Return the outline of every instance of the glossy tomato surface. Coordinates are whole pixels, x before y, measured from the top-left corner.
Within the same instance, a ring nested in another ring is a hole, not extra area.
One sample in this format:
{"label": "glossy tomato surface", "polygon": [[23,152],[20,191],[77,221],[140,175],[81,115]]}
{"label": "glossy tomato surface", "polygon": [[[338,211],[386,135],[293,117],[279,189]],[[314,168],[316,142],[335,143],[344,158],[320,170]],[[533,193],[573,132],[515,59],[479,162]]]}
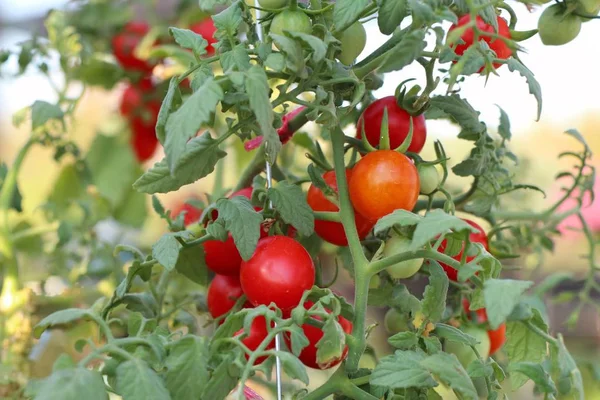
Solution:
{"label": "glossy tomato surface", "polygon": [[245,294],[254,306],[274,304],[282,310],[288,310],[298,305],[304,292],[312,288],[315,280],[315,270],[312,258],[303,246],[293,239],[286,236],[271,236],[260,240],[253,256],[247,261],[241,263],[240,280]]}
{"label": "glossy tomato surface", "polygon": [[[330,243],[340,246],[347,246],[348,242],[344,230],[342,223],[330,221],[315,220],[315,232],[324,240]],[[339,211],[338,207],[327,199],[321,190],[312,184],[307,192],[307,202],[313,211],[334,212]],[[374,226],[374,223],[355,211],[354,215],[357,231],[361,240],[365,238]],[[338,191],[336,176],[334,171],[328,171],[323,176],[324,181],[337,193]],[[346,177],[349,182],[352,175],[352,170],[346,169]]]}
{"label": "glossy tomato surface", "polygon": [[418,172],[413,162],[406,155],[390,150],[381,150],[366,154],[354,167],[349,185],[350,197],[357,212],[361,214],[370,220],[375,221],[397,209],[412,210],[417,202],[420,188]]}
{"label": "glossy tomato surface", "polygon": [[[487,236],[483,228],[473,221],[466,219],[462,219],[466,222],[479,231],[475,233],[470,233],[469,237],[470,243],[481,243],[487,251],[489,247]],[[453,281],[458,281],[458,271],[450,266],[444,263],[440,262],[440,264],[447,274],[449,279]],[[463,244],[461,251],[456,255],[451,257],[458,261],[461,261],[465,245]],[[446,250],[447,240],[443,240],[439,247],[438,251],[442,253]],[[467,256],[465,261],[469,262],[473,260],[476,256]]]}
{"label": "glossy tomato surface", "polygon": [[[372,146],[376,147],[380,144],[381,128],[385,109],[387,108],[390,145],[391,150],[399,147],[407,137],[410,130],[410,114],[398,105],[395,96],[388,96],[373,102],[365,109],[357,124],[357,129],[356,138],[362,138],[363,126],[368,141]],[[425,119],[423,115],[412,116],[413,124],[413,136],[410,144],[408,148],[409,152],[419,153],[423,148],[426,142],[427,134]]]}
{"label": "glossy tomato surface", "polygon": [[[256,350],[267,336],[268,332],[266,323],[266,319],[262,316],[257,316],[252,322],[249,334],[244,338],[241,341],[247,348],[253,351]],[[268,358],[263,356],[256,359],[254,365],[262,364],[261,363]],[[274,340],[267,345],[266,350],[273,349],[275,345]],[[235,336],[239,336],[244,334],[244,330],[242,329],[233,334]],[[247,361],[249,358],[247,353],[245,356]]]}
{"label": "glossy tomato surface", "polygon": [[149,32],[150,28],[146,22],[140,21],[131,21],[125,25],[122,31],[113,37],[112,42],[113,53],[115,57],[124,69],[138,71],[146,73],[151,72],[154,67],[154,64],[136,57],[134,53],[136,48],[139,44],[145,35]]}
{"label": "glossy tomato surface", "polygon": [[233,307],[238,299],[244,294],[238,277],[234,276],[219,275],[217,274],[210,283],[207,294],[207,304],[209,312],[214,319],[229,312]]}
{"label": "glossy tomato surface", "polygon": [[202,36],[208,43],[207,48],[206,46],[207,55],[211,56],[214,52],[213,44],[217,43],[217,40],[214,36],[216,29],[212,18],[207,18],[203,20],[194,24],[189,29]]}
{"label": "glossy tomato surface", "polygon": [[[309,324],[304,324],[302,327],[304,333],[309,341],[309,344],[301,352],[299,356],[300,361],[305,365],[311,368],[318,369],[329,369],[339,364],[346,358],[348,351],[348,347],[345,346],[340,358],[336,358],[319,364],[317,360],[317,348],[316,344],[320,341],[323,336],[323,330]],[[338,321],[346,334],[351,334],[352,330],[352,323],[342,316],[338,316]],[[290,334],[283,335],[287,345],[291,350],[291,343]],[[310,309],[315,303],[308,301],[304,303],[305,309]],[[312,317],[317,321],[322,320],[318,317]],[[330,309],[326,311],[330,314]]]}
{"label": "glossy tomato surface", "polygon": [[[512,51],[503,40],[490,36],[496,34],[493,26],[488,24],[478,15],[476,18],[476,26],[482,33],[479,39],[484,41],[489,45],[490,49],[494,51],[499,59],[507,59],[511,57]],[[475,42],[475,31],[470,27],[465,30],[461,37],[463,43],[457,44],[454,48],[455,53],[462,56],[466,50]],[[498,35],[508,39],[511,38],[509,26],[504,18],[497,16],[498,30]],[[458,28],[470,23],[471,19],[471,15],[465,15],[458,20],[457,24],[450,26],[449,33]],[[494,68],[499,68],[503,64],[494,63]],[[485,68],[483,66],[479,72]]]}

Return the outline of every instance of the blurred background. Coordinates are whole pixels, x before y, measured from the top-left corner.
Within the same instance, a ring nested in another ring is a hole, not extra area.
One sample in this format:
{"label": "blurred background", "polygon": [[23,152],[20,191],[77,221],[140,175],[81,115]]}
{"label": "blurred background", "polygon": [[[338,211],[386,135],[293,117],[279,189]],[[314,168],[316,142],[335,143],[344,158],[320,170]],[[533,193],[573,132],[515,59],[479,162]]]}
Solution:
{"label": "blurred background", "polygon": [[[577,142],[562,133],[567,129],[576,128],[583,134],[594,153],[600,153],[600,79],[598,72],[600,53],[597,40],[600,36],[600,20],[584,23],[577,40],[561,47],[544,47],[537,36],[522,43],[526,50],[521,55],[522,62],[533,71],[542,88],[544,104],[541,118],[536,122],[536,105],[534,97],[530,95],[524,78],[504,67],[488,79],[473,75],[460,84],[462,95],[481,113],[483,121],[490,127],[497,127],[499,116],[498,105],[509,114],[513,134],[512,149],[522,161],[515,171],[520,183],[531,183],[545,189],[547,197],[532,191],[524,201],[513,204],[513,210],[540,209],[558,197],[560,187],[555,180],[556,172],[571,165],[557,161],[558,153],[572,149],[579,150]],[[14,113],[37,100],[54,101],[55,92],[42,74],[29,73],[17,79],[11,78],[11,69],[16,73],[18,66],[4,65],[0,88],[0,162],[11,163],[18,149],[26,140],[29,130],[14,128],[11,121]],[[66,6],[67,0],[0,0],[0,49],[11,48],[20,42],[29,39],[33,33],[44,33],[43,20],[50,8]],[[54,162],[50,151],[36,147],[26,161],[20,177],[21,191],[24,195],[24,210],[34,215],[36,209],[46,197],[60,169]],[[569,309],[569,303],[548,306],[553,332],[563,331],[570,348],[581,361],[597,359],[600,354],[600,316],[588,309],[577,329],[567,331],[562,320]],[[122,87],[109,92],[98,89],[89,90],[78,109],[77,126],[73,127],[73,139],[86,149],[99,125],[115,118]],[[543,268],[532,272],[522,265],[521,277],[538,281],[551,272],[562,270],[583,276],[588,267],[579,255],[585,250],[585,244],[578,233],[567,233],[565,239],[557,243],[555,252],[543,259]],[[460,162],[471,149],[471,143],[456,139],[458,128],[444,122],[427,122],[430,139],[441,138],[452,163]],[[416,67],[387,75],[384,86],[376,93],[379,97],[392,95],[399,82],[411,77],[421,78],[422,68]],[[180,201],[211,189],[210,177],[173,193],[161,197],[166,203]],[[524,31],[535,28],[541,8],[528,11],[523,4],[513,3],[520,18],[516,29]],[[368,41],[363,56],[378,48],[385,40],[374,20],[367,23]],[[150,243],[163,233],[164,227],[156,216],[150,215],[142,240]],[[589,371],[585,368],[587,399],[600,399],[600,387],[589,378]],[[593,205],[585,212],[590,224],[600,230],[600,205]],[[380,326],[373,334],[377,352],[385,353],[386,334]],[[239,172],[228,167],[225,177],[230,186],[235,183]],[[338,284],[339,290],[350,295],[347,275],[342,277]],[[384,311],[373,309],[370,322],[381,321]],[[433,140],[429,140],[423,158],[433,158]],[[530,386],[520,395],[515,394],[515,398],[527,399],[531,392]],[[156,154],[148,165],[161,158],[163,154]],[[463,185],[460,180],[452,180],[450,184]],[[452,399],[448,393],[443,398]]]}

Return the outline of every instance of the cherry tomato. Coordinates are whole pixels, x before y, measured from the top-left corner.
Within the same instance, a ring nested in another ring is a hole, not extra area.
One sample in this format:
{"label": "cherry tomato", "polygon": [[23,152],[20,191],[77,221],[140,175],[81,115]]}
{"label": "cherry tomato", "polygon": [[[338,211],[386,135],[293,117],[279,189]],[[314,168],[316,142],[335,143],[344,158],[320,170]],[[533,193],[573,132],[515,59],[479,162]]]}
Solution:
{"label": "cherry tomato", "polygon": [[420,182],[420,193],[427,195],[433,193],[439,186],[441,182],[441,177],[436,167],[432,165],[423,165],[418,167],[419,178]]}
{"label": "cherry tomato", "polygon": [[[589,15],[596,16],[600,11],[600,0],[577,0],[577,6],[576,11],[583,15]],[[583,22],[587,22],[592,20],[592,18],[580,17]]]}
{"label": "cherry tomato", "polygon": [[[460,362],[465,368],[478,357],[469,345],[452,341],[446,341],[445,347],[445,351],[452,354],[455,354]],[[487,359],[490,354],[490,340],[485,330],[474,326],[467,326],[469,327],[462,328],[463,332],[475,338],[479,343],[475,345],[475,347],[483,360]]]}
{"label": "cherry tomato", "polygon": [[313,262],[308,252],[296,241],[286,236],[271,236],[260,240],[253,256],[247,261],[241,262],[240,279],[245,294],[253,305],[268,305],[273,303],[282,310],[288,310],[298,305],[304,292],[312,288],[315,280],[315,270]]}
{"label": "cherry tomato", "polygon": [[[268,332],[266,323],[266,319],[262,316],[257,316],[252,322],[248,336],[247,336],[240,341],[250,350],[254,351],[258,348],[267,336]],[[268,357],[264,356],[256,359],[254,365],[258,365],[265,361]],[[273,349],[275,345],[275,341],[271,341],[267,346],[265,350]],[[239,336],[244,334],[244,330],[242,329],[233,334],[235,336]],[[246,354],[245,357],[247,361],[250,357]]]}
{"label": "cherry tomato", "polygon": [[340,62],[348,66],[352,64],[357,57],[361,54],[365,47],[367,38],[366,30],[362,24],[358,21],[349,27],[340,35],[339,39],[341,42],[341,51],[337,57]]}
{"label": "cherry tomato", "polygon": [[376,220],[398,209],[412,210],[417,202],[419,193],[419,179],[417,169],[411,160],[403,154],[390,150],[380,150],[368,154],[358,161],[353,170],[349,185],[350,196],[356,211],[371,220]]}
{"label": "cherry tomato", "polygon": [[158,146],[159,142],[155,132],[155,128],[160,108],[160,103],[152,101],[146,104],[143,109],[141,115],[134,115],[130,121],[130,127],[132,132],[131,141],[132,146],[137,157],[140,162],[145,162],[153,156]]}
{"label": "cherry tomato", "polygon": [[[490,350],[489,352],[490,356],[494,354],[501,349],[504,344],[506,340],[506,323],[502,323],[497,329],[487,331],[490,342]],[[481,324],[488,322],[487,313],[483,307],[482,309],[475,310],[477,318],[477,322]],[[470,305],[468,299],[463,299],[463,307],[467,315],[471,315]]]}
{"label": "cherry tomato", "polygon": [[[348,242],[342,224],[338,222],[315,220],[315,232],[324,240],[330,243],[340,246],[347,246]],[[338,207],[327,199],[321,190],[312,184],[307,192],[307,204],[315,211],[320,211],[335,212],[340,211]],[[355,212],[354,214],[358,235],[361,240],[365,238],[374,226],[374,222],[370,221],[361,215]],[[323,176],[324,181],[334,190],[338,192],[336,177],[334,171],[328,171]],[[349,182],[352,175],[352,171],[346,168],[346,177]]]}
{"label": "cherry tomato", "polygon": [[287,5],[288,4],[288,0],[259,0],[258,2],[261,8],[262,7],[268,9],[278,9],[283,7]]}
{"label": "cherry tomato", "polygon": [[[496,54],[497,58],[502,59],[507,59],[511,57],[512,51],[503,40],[489,36],[496,34],[494,27],[488,24],[478,15],[476,18],[476,26],[483,34],[478,39],[485,41]],[[467,28],[460,37],[464,43],[455,45],[454,50],[457,55],[463,55],[466,50],[475,42],[475,34],[472,28]],[[497,34],[502,37],[509,39],[511,38],[509,26],[504,18],[497,16],[498,30]],[[457,24],[450,26],[449,33],[458,28],[470,23],[471,19],[470,15],[465,15],[459,19]],[[503,64],[494,63],[494,68],[499,68]],[[483,71],[484,67],[482,67],[479,72]]]}
{"label": "cherry tomato", "polygon": [[[321,329],[309,324],[303,324],[302,327],[305,335],[309,341],[309,343],[301,352],[299,356],[300,361],[305,365],[311,368],[325,370],[333,367],[339,364],[346,358],[348,351],[348,346],[345,346],[340,358],[336,358],[323,363],[319,364],[317,360],[317,348],[316,344],[320,341],[323,336],[323,332]],[[337,319],[346,335],[352,333],[352,323],[343,317],[339,315]],[[290,334],[285,334],[284,338],[288,347],[291,348],[291,343]],[[304,309],[310,309],[315,303],[308,301],[304,303]],[[314,320],[319,321],[323,320],[319,317],[313,317]],[[329,313],[330,313],[330,310],[325,310]]]}
{"label": "cherry tomato", "polygon": [[172,211],[172,217],[177,218],[181,213],[185,211],[184,222],[185,226],[191,225],[199,220],[202,214],[203,210],[195,207],[193,205],[186,203],[182,203],[177,208]]}
{"label": "cherry tomato", "polygon": [[[391,266],[386,269],[387,271],[393,279],[403,279],[411,277],[416,274],[421,267],[424,261],[421,257],[420,259],[414,259],[400,262]],[[383,256],[387,257],[406,252],[410,249],[411,241],[409,238],[393,233],[389,239],[386,242],[383,252]]]}
{"label": "cherry tomato", "polygon": [[406,331],[409,329],[408,320],[407,316],[400,313],[393,308],[390,308],[386,313],[384,317],[384,325],[385,329],[388,334],[393,335],[400,332]]}
{"label": "cherry tomato", "polygon": [[[380,142],[382,121],[384,114],[384,110],[387,108],[390,146],[391,149],[396,149],[401,145],[408,135],[410,128],[410,114],[398,105],[396,98],[393,96],[388,96],[373,102],[365,109],[358,121],[356,137],[362,139],[363,124],[367,140],[372,146],[377,147]],[[412,116],[413,126],[413,136],[410,144],[408,148],[408,152],[419,153],[423,148],[426,141],[427,133],[424,115]]]}
{"label": "cherry tomato", "polygon": [[576,38],[581,30],[582,20],[576,15],[568,13],[563,4],[554,4],[545,9],[538,21],[538,30],[540,38],[545,45],[563,45],[570,42]]}
{"label": "cherry tomato", "polygon": [[217,40],[214,36],[216,29],[212,18],[207,18],[203,20],[194,24],[190,28],[190,30],[202,36],[208,43],[207,48],[206,46],[207,55],[211,55],[214,54],[214,49],[213,44],[217,43]]}
{"label": "cherry tomato", "polygon": [[128,84],[125,89],[121,98],[119,110],[122,116],[127,116],[135,115],[144,104],[144,96],[148,94],[152,91],[153,87],[152,81],[149,77],[145,77],[135,84]]}
{"label": "cherry tomato", "polygon": [[113,37],[112,42],[113,53],[116,58],[124,69],[129,70],[134,70],[147,73],[152,71],[155,65],[148,62],[148,61],[137,58],[134,53],[136,48],[139,44],[145,35],[149,32],[150,28],[146,22],[138,21],[131,21],[124,26],[123,31]]}
{"label": "cherry tomato", "polygon": [[312,32],[312,23],[310,17],[302,11],[298,10],[293,11],[291,10],[286,10],[277,14],[273,19],[270,26],[270,32],[279,35],[284,35],[283,31],[295,32],[309,34]]}
{"label": "cherry tomato", "polygon": [[[489,247],[487,236],[484,230],[478,224],[473,221],[466,219],[462,219],[473,227],[480,231],[475,233],[470,233],[469,237],[470,243],[481,243],[487,251]],[[454,269],[448,265],[440,262],[440,264],[447,274],[449,279],[453,281],[458,281],[458,271]],[[443,240],[439,247],[438,251],[442,253],[445,251],[447,244],[447,240]],[[464,242],[460,253],[453,257],[456,261],[461,261],[462,256],[464,249]],[[466,261],[469,262],[473,260],[475,256],[467,256]]]}
{"label": "cherry tomato", "polygon": [[227,313],[232,309],[239,297],[243,296],[243,293],[239,279],[237,276],[231,276],[219,275],[217,274],[210,283],[207,293],[207,303],[208,309],[212,317],[216,318]]}

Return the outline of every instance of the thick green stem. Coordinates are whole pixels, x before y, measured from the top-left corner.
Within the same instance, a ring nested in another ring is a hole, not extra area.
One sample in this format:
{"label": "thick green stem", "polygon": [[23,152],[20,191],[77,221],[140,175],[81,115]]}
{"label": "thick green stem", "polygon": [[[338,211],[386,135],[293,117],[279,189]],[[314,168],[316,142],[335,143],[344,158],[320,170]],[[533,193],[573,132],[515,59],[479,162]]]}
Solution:
{"label": "thick green stem", "polygon": [[366,392],[355,385],[351,381],[347,380],[343,382],[340,388],[343,394],[353,399],[358,400],[378,400],[378,398]]}

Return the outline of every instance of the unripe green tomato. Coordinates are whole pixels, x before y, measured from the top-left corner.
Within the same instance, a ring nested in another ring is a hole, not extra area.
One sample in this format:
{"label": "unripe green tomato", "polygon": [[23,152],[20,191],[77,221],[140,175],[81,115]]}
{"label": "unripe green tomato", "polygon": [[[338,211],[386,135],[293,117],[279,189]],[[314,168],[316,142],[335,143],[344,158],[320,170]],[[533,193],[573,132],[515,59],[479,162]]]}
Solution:
{"label": "unripe green tomato", "polygon": [[392,308],[385,313],[384,319],[384,325],[385,329],[388,334],[393,335],[400,332],[406,331],[409,329],[408,320],[407,316],[399,313],[399,312]]}
{"label": "unripe green tomato", "polygon": [[[581,14],[594,15],[598,15],[600,11],[600,0],[577,0],[577,5],[576,12]],[[580,17],[583,22],[587,22],[593,19],[591,18]]]}
{"label": "unripe green tomato", "polygon": [[[403,279],[411,277],[419,270],[423,263],[423,258],[418,259],[414,259],[400,262],[391,266],[386,269],[387,271],[393,279]],[[409,238],[392,233],[392,235],[386,242],[383,252],[383,256],[386,257],[392,256],[397,254],[407,252],[409,249],[411,242]]]}
{"label": "unripe green tomato", "polygon": [[571,14],[566,14],[563,4],[554,4],[544,10],[538,22],[538,27],[540,38],[545,45],[563,45],[575,39],[581,30],[581,20],[578,16]]}
{"label": "unripe green tomato", "polygon": [[357,21],[349,27],[341,34],[339,38],[341,42],[341,51],[337,57],[340,62],[348,66],[352,64],[357,57],[361,54],[365,47],[367,38],[366,31],[363,25]]}
{"label": "unripe green tomato", "polygon": [[436,190],[439,186],[441,182],[441,177],[436,167],[432,165],[424,165],[418,167],[418,171],[420,180],[420,193],[426,195],[430,194]]}
{"label": "unripe green tomato", "polygon": [[312,31],[312,23],[310,17],[302,11],[297,10],[293,11],[289,10],[285,10],[277,14],[273,19],[271,23],[270,30],[271,33],[279,35],[283,35],[283,31],[296,32],[310,34]]}
{"label": "unripe green tomato", "polygon": [[258,0],[259,6],[268,9],[278,9],[283,7],[287,5],[288,4],[288,0]]}
{"label": "unripe green tomato", "polygon": [[[460,362],[465,368],[477,358],[471,347],[465,344],[452,341],[447,341],[445,345],[445,351],[452,354],[455,354]],[[487,331],[481,328],[471,326],[463,329],[463,332],[475,338],[479,342],[475,347],[478,351],[482,359],[488,359],[491,343]]]}

